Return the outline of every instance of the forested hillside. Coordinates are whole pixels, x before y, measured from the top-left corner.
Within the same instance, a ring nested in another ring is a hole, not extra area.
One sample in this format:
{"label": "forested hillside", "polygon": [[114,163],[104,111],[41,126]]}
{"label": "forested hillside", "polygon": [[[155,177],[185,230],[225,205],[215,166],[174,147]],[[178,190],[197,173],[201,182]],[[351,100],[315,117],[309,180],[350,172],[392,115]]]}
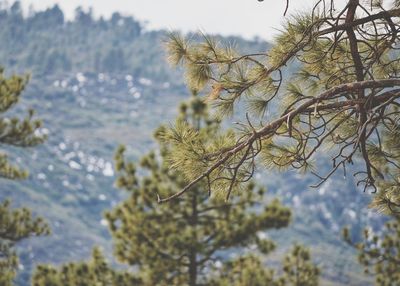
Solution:
{"label": "forested hillside", "polygon": [[[161,124],[172,120],[176,114],[178,104],[190,94],[182,79],[182,72],[171,69],[166,62],[162,44],[167,31],[147,31],[144,26],[133,18],[114,13],[111,19],[94,19],[91,13],[77,8],[75,20],[66,22],[62,11],[56,6],[45,11],[29,13],[28,17],[23,17],[20,5],[16,2],[13,6],[0,10],[0,66],[4,66],[6,74],[19,73],[30,73],[31,79],[23,96],[22,105],[12,110],[17,114],[28,107],[33,108],[48,132],[48,141],[38,148],[25,150],[10,149],[11,158],[31,171],[29,179],[23,182],[1,181],[0,199],[11,197],[14,206],[26,205],[49,221],[52,229],[52,236],[35,239],[20,245],[21,269],[19,281],[27,281],[33,266],[33,261],[58,264],[62,262],[88,258],[94,245],[103,246],[105,255],[111,258],[112,244],[103,212],[115,206],[125,195],[114,188],[113,153],[120,143],[128,146],[128,155],[132,158],[138,158],[155,146],[152,136],[153,130]],[[314,177],[293,172],[278,175],[270,172],[258,172],[255,176],[259,183],[267,186],[269,193],[277,195],[286,204],[293,207],[294,220],[290,227],[271,234],[280,246],[267,263],[274,265],[293,242],[301,242],[312,247],[311,251],[317,263],[323,267],[322,276],[327,285],[334,282],[338,285],[368,285],[370,279],[362,274],[361,268],[357,265],[355,253],[341,238],[341,229],[349,224],[352,228],[356,237],[367,223],[379,229],[381,218],[366,207],[370,199],[370,194],[357,190],[352,177],[336,176],[317,189],[309,189]],[[231,43],[238,49],[248,52],[268,49],[268,43],[257,40],[249,41],[240,38],[215,36],[222,41]]]}

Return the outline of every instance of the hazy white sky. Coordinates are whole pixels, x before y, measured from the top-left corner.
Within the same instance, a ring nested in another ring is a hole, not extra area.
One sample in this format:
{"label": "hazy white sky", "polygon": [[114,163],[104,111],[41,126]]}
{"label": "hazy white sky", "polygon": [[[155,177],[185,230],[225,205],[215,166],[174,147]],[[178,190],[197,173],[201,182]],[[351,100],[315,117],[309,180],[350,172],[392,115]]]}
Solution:
{"label": "hazy white sky", "polygon": [[[147,27],[151,29],[156,28],[164,28],[185,31],[194,31],[200,29],[208,33],[218,33],[226,35],[241,35],[245,37],[250,38],[256,35],[265,39],[271,39],[283,20],[283,14],[286,0],[264,0],[264,2],[259,2],[256,0],[21,0],[22,3],[25,8],[32,4],[35,9],[40,10],[44,9],[57,3],[63,9],[66,14],[67,18],[73,18],[74,10],[77,6],[88,7],[93,7],[94,14],[97,16],[101,15],[110,16],[114,11],[118,11],[126,15],[131,15],[140,20],[149,22]],[[311,5],[315,1],[307,0],[291,0],[291,4],[289,12],[293,12]]]}

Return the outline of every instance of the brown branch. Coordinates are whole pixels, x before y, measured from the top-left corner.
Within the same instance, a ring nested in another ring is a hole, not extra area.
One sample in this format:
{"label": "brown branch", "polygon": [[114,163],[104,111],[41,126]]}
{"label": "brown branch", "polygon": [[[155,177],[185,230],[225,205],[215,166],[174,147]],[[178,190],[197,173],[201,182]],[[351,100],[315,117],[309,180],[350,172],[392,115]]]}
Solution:
{"label": "brown branch", "polygon": [[380,19],[386,19],[391,18],[400,17],[400,8],[396,9],[386,11],[383,11],[363,18],[357,19],[356,19],[350,22],[345,22],[344,24],[340,24],[330,28],[325,29],[317,33],[319,37],[320,36],[332,33],[334,32],[343,31],[353,27],[358,26]]}
{"label": "brown branch", "polygon": [[261,138],[265,138],[273,134],[280,126],[286,122],[288,117],[293,118],[302,113],[310,109],[315,104],[327,100],[344,93],[349,93],[367,89],[378,88],[388,88],[398,86],[400,86],[400,79],[383,79],[381,80],[370,80],[359,82],[348,83],[336,86],[322,93],[318,96],[312,98],[290,111],[284,114],[279,118],[271,122],[252,134],[244,141],[238,143],[230,148],[226,149],[227,151],[221,154],[222,157],[218,161],[214,163],[203,173],[184,187],[181,191],[163,199],[158,196],[158,202],[161,203],[167,202],[182,195],[199,182],[210,175],[214,171],[225,164],[231,157]]}

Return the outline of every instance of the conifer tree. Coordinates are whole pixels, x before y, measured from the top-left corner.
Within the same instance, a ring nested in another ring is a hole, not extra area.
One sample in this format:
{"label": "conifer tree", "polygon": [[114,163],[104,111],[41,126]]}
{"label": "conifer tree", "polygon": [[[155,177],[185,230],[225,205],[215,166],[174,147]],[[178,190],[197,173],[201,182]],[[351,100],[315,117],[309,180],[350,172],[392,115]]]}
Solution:
{"label": "conifer tree", "polygon": [[[156,196],[172,194],[187,182],[181,174],[170,169],[170,162],[165,159],[171,150],[168,144],[163,144],[161,139],[160,144],[160,153],[153,152],[143,158],[140,163],[140,174],[145,175],[139,177],[137,167],[131,162],[126,160],[124,156],[125,148],[120,148],[116,154],[116,168],[119,172],[117,186],[128,191],[129,198],[106,214],[110,227],[115,246],[115,255],[119,261],[137,267],[145,285],[198,285],[207,283],[207,273],[215,261],[225,262],[230,259],[224,255],[224,251],[253,245],[257,246],[259,252],[268,253],[274,248],[274,242],[259,238],[258,233],[270,229],[277,229],[288,225],[290,218],[290,211],[275,200],[263,207],[262,203],[264,190],[250,183],[242,187],[242,191],[227,204],[218,197],[218,193],[211,192],[211,199],[207,190],[208,183],[203,180],[187,195],[163,205],[157,203]],[[219,122],[208,119],[206,106],[200,98],[194,97],[190,103],[181,105],[181,112],[176,124],[189,126],[195,128],[199,140],[207,144],[218,136]],[[174,134],[168,131],[166,127],[162,127],[155,133],[158,139],[170,136],[179,136],[191,138],[192,134]],[[238,185],[233,191],[238,191]]]}
{"label": "conifer tree", "polygon": [[0,285],[13,285],[12,282],[16,275],[18,267],[18,258],[15,252],[12,248],[14,245],[22,240],[33,236],[46,235],[50,232],[48,225],[44,222],[42,218],[33,218],[30,211],[26,208],[14,209],[10,209],[10,202],[7,200],[0,204]]}
{"label": "conifer tree", "polygon": [[111,268],[98,248],[94,248],[91,261],[85,262],[70,263],[63,265],[57,269],[48,265],[39,265],[36,270],[32,279],[32,286],[64,286],[66,285],[71,286],[91,285],[102,286],[130,286],[141,285],[139,280],[134,275],[130,274],[126,271],[117,271]]}
{"label": "conifer tree", "polygon": [[217,286],[239,286],[243,285],[262,286],[266,285],[273,286],[277,286],[278,282],[275,278],[275,272],[271,269],[264,266],[259,258],[255,256],[244,256],[227,262],[223,265],[222,269],[217,269],[216,272],[220,274],[211,279],[210,285]]}
{"label": "conifer tree", "polygon": [[400,285],[400,217],[394,217],[385,224],[385,229],[380,234],[372,233],[370,229],[364,229],[364,241],[362,242],[356,243],[351,240],[350,234],[348,229],[344,229],[344,237],[346,241],[357,249],[359,254],[358,257],[359,262],[365,269],[365,273],[375,276],[375,285],[380,286],[391,286]]}
{"label": "conifer tree", "polygon": [[[20,147],[22,148],[35,146],[43,142],[46,137],[41,131],[41,121],[32,119],[33,115],[33,111],[29,110],[28,116],[22,120],[16,117],[7,117],[3,115],[19,102],[20,96],[28,81],[28,76],[23,77],[14,75],[8,78],[4,75],[4,70],[0,67],[0,146],[7,146]],[[0,150],[0,178],[15,179],[21,179],[26,178],[27,172],[11,164],[8,159],[7,154]]]}
{"label": "conifer tree", "polygon": [[310,253],[308,249],[300,245],[295,244],[291,252],[285,256],[283,263],[283,274],[279,281],[280,285],[303,286],[318,286],[319,276],[319,271],[318,267],[313,264],[310,258]]}
{"label": "conifer tree", "polygon": [[[364,190],[379,191],[376,203],[387,210],[400,207],[400,188],[387,188],[378,181],[397,182],[399,167],[391,161],[398,154],[389,147],[399,142],[392,142],[390,138],[398,138],[400,85],[398,52],[400,21],[400,1],[378,0],[369,1],[347,0],[343,7],[334,0],[318,1],[310,11],[287,17],[283,29],[275,39],[270,50],[251,54],[241,54],[229,45],[224,45],[209,37],[200,42],[182,37],[175,33],[171,34],[167,46],[170,61],[175,65],[184,65],[187,84],[204,95],[213,106],[217,116],[224,117],[231,115],[238,105],[247,107],[247,111],[236,134],[225,140],[217,151],[196,138],[196,132],[188,126],[173,127],[181,134],[191,134],[192,138],[170,141],[185,157],[171,151],[171,165],[188,178],[189,182],[178,194],[184,193],[204,178],[209,178],[213,189],[224,189],[228,199],[232,189],[227,182],[246,180],[251,177],[256,155],[259,163],[268,168],[309,170],[317,176],[316,188],[340,169],[345,173],[354,162],[358,162],[354,175]],[[316,171],[315,159],[320,150],[329,150],[331,170],[324,174]],[[290,74],[287,69],[294,63],[298,66],[297,72]],[[192,161],[202,162],[201,168],[190,167]],[[177,196],[172,196],[159,199],[162,203]],[[237,113],[241,113],[244,108],[236,108]],[[192,154],[188,161],[186,153]]]}
{"label": "conifer tree", "polygon": [[[159,205],[154,198],[158,195],[173,193],[186,182],[178,173],[170,171],[165,157],[171,151],[161,138],[171,136],[162,125],[156,132],[161,147],[159,153],[153,152],[142,158],[139,172],[134,164],[125,158],[125,147],[120,147],[115,154],[116,168],[119,172],[117,186],[128,191],[131,197],[104,215],[108,219],[115,246],[115,254],[119,262],[133,266],[135,273],[127,271],[115,271],[107,264],[98,249],[94,249],[92,261],[88,262],[78,262],[65,264],[57,269],[51,266],[39,265],[34,274],[32,281],[33,286],[92,285],[212,285],[218,286],[233,285],[269,285],[273,286],[294,285],[312,286],[318,283],[318,269],[311,263],[308,251],[298,246],[284,260],[283,276],[275,276],[275,271],[262,264],[259,255],[248,255],[238,258],[229,258],[225,252],[229,250],[236,250],[242,252],[244,247],[255,247],[258,253],[268,254],[275,246],[272,241],[260,238],[259,231],[284,227],[289,223],[291,212],[275,200],[264,206],[263,201],[264,190],[249,182],[229,203],[218,198],[216,193],[207,194],[201,187],[207,188],[207,183],[198,185],[195,192],[164,205]],[[219,129],[219,121],[209,119],[206,104],[196,96],[187,104],[182,104],[177,123],[195,126],[203,140],[208,141]],[[297,285],[292,281],[301,281]],[[216,268],[219,263],[223,268]],[[294,280],[293,275],[301,280]]]}
{"label": "conifer tree", "polygon": [[[33,236],[45,235],[49,233],[49,226],[40,218],[33,218],[30,211],[26,208],[16,209],[11,209],[9,200],[5,200],[0,205],[0,285],[12,285],[12,282],[15,277],[18,266],[18,259],[16,253],[12,248],[15,244],[24,239]],[[8,146],[21,147],[30,147],[42,143],[46,136],[40,132],[41,123],[37,120],[32,119],[33,113],[31,110],[26,118],[21,120],[15,117],[7,117],[3,115],[17,103],[24,88],[27,82],[27,77],[13,76],[6,78],[0,67],[0,147]],[[22,179],[27,176],[27,172],[10,163],[6,154],[1,149],[0,154],[0,179]]]}
{"label": "conifer tree", "polygon": [[293,247],[292,251],[285,256],[282,265],[281,275],[272,269],[264,266],[262,264],[258,257],[250,256],[245,256],[229,262],[224,265],[223,269],[218,271],[220,275],[214,278],[211,284],[217,286],[239,286],[243,285],[260,286],[268,285],[269,286],[315,286],[319,285],[319,268],[311,262],[309,250],[300,245],[295,244]]}

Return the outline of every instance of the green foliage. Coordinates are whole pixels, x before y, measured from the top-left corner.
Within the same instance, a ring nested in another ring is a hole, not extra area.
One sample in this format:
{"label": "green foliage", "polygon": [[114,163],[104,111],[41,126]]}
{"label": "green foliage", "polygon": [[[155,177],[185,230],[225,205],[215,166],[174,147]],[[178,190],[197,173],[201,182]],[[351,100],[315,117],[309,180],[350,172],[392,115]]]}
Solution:
{"label": "green foliage", "polygon": [[0,253],[1,257],[0,262],[0,285],[9,286],[13,285],[13,282],[16,276],[16,275],[18,268],[18,258],[16,254],[11,250],[10,246],[6,245],[7,244],[0,243]]}
{"label": "green foliage", "polygon": [[[115,72],[131,74],[135,77],[145,77],[155,79],[161,83],[168,82],[181,85],[181,72],[172,72],[166,63],[161,43],[165,38],[166,31],[144,31],[140,22],[131,16],[124,16],[117,12],[113,13],[111,19],[95,18],[90,10],[80,8],[75,10],[75,20],[67,21],[62,10],[56,5],[43,11],[34,11],[27,17],[23,17],[21,9],[12,11],[4,4],[0,9],[0,37],[3,44],[0,50],[0,62],[13,70],[30,70],[37,77],[45,75],[63,75],[67,72],[77,73],[82,72],[110,73]],[[260,41],[245,41],[238,37],[230,38],[244,49],[254,49],[254,46],[261,46]]]}
{"label": "green foliage", "polygon": [[274,270],[266,268],[258,258],[253,256],[245,256],[228,262],[220,269],[215,271],[220,274],[213,278],[210,285],[219,286],[240,286],[244,285],[259,286],[269,285],[270,286],[278,286],[277,281],[274,280]]}
{"label": "green foliage", "polygon": [[91,260],[87,262],[69,263],[61,266],[57,269],[51,266],[41,265],[38,266],[32,278],[32,286],[62,286],[66,285],[71,286],[92,285],[101,286],[128,286],[141,285],[139,280],[134,275],[130,274],[126,271],[117,271],[112,269],[106,261],[103,255],[99,249],[94,248]]}
{"label": "green foliage", "polygon": [[[49,226],[40,218],[34,219],[28,209],[24,208],[12,210],[10,208],[10,202],[7,200],[0,204],[0,285],[11,285],[16,273],[18,266],[18,258],[12,248],[14,244],[26,238],[33,236],[45,235],[49,234]],[[5,117],[4,114],[18,102],[21,94],[27,82],[27,78],[17,76],[5,77],[3,71],[0,67],[0,147],[8,146],[21,147],[30,147],[42,143],[46,136],[40,133],[41,122],[37,120],[32,120],[33,111],[30,111],[28,117],[22,120],[15,117]],[[0,178],[4,179],[21,179],[27,177],[27,172],[12,165],[8,162],[7,154],[0,152]]]}
{"label": "green foliage", "polygon": [[379,181],[379,192],[370,205],[382,212],[389,214],[394,213],[400,214],[400,171],[398,167],[400,162],[400,144],[399,140],[400,132],[400,126],[399,121],[388,123],[388,127],[385,133],[385,135],[380,144],[370,144],[369,149],[371,154],[371,159],[376,165],[381,167],[385,173],[390,174],[390,178]]}
{"label": "green foliage", "polygon": [[0,204],[0,285],[12,285],[12,282],[15,277],[18,267],[18,259],[15,252],[11,249],[15,244],[22,240],[33,236],[48,235],[50,232],[48,225],[44,222],[42,218],[33,218],[30,211],[25,208],[11,210],[9,201],[6,201]]}
{"label": "green foliage", "polygon": [[293,247],[292,251],[285,256],[283,263],[283,274],[280,280],[281,285],[304,286],[317,286],[318,284],[320,271],[317,266],[312,263],[309,250],[300,245],[295,244]]}
{"label": "green foliage", "polygon": [[[312,9],[287,18],[282,30],[275,39],[271,49],[250,54],[240,54],[212,37],[204,36],[202,40],[185,38],[175,33],[171,34],[167,47],[171,63],[184,66],[187,85],[201,94],[213,105],[217,117],[222,118],[233,115],[236,111],[243,112],[243,101],[248,111],[234,134],[222,135],[206,145],[198,135],[179,123],[171,129],[173,133],[186,136],[170,136],[167,140],[178,149],[182,150],[187,159],[184,163],[182,158],[171,156],[171,165],[190,180],[189,184],[195,183],[198,178],[212,178],[212,188],[230,190],[233,181],[239,181],[250,178],[257,163],[255,157],[259,154],[262,159],[259,163],[268,168],[283,170],[290,168],[303,171],[313,171],[318,178],[317,187],[326,181],[339,169],[346,173],[347,165],[361,159],[354,174],[358,184],[373,192],[379,191],[374,206],[389,211],[400,206],[400,194],[397,181],[400,167],[392,161],[399,156],[398,136],[399,108],[400,64],[395,47],[399,44],[398,29],[400,14],[396,2],[386,1],[365,2],[353,0],[347,1],[348,5],[336,10],[334,0],[328,1],[318,1]],[[328,150],[332,160],[332,169],[325,174],[319,174],[314,158],[322,150]],[[298,66],[297,72],[287,69],[294,64]],[[216,141],[225,143],[215,149]],[[194,164],[203,157],[202,165]]]}
{"label": "green foliage", "polygon": [[212,285],[219,286],[239,286],[243,285],[260,286],[266,285],[273,286],[315,286],[319,285],[319,276],[320,272],[317,266],[313,264],[310,258],[310,254],[308,250],[302,246],[295,244],[291,252],[286,255],[283,261],[282,268],[283,272],[280,276],[273,270],[265,267],[257,257],[251,256],[245,256],[229,262],[224,265],[222,269],[219,269],[215,272],[220,273],[213,280]]}
{"label": "green foliage", "polygon": [[[287,226],[290,219],[290,211],[275,200],[261,209],[264,191],[251,183],[247,184],[238,195],[227,204],[217,196],[209,197],[207,182],[204,180],[183,197],[161,205],[157,203],[157,196],[166,196],[174,193],[185,185],[188,179],[170,169],[170,164],[166,157],[172,153],[177,155],[184,150],[173,149],[160,141],[160,153],[153,152],[142,158],[140,165],[143,176],[139,176],[134,164],[124,158],[124,147],[118,150],[115,157],[116,169],[120,172],[116,185],[129,192],[129,198],[106,214],[115,245],[115,255],[120,262],[139,267],[140,274],[146,285],[198,285],[198,283],[206,283],[209,278],[206,272],[213,260],[220,259],[225,262],[228,258],[222,256],[221,252],[229,249],[257,245],[260,252],[269,253],[274,247],[273,243],[259,238],[258,232]],[[189,104],[181,106],[181,113],[178,120],[182,130],[170,135],[183,140],[192,136],[192,132],[201,138],[205,144],[217,135],[219,122],[207,118],[206,105],[195,96]],[[156,133],[156,138],[164,138],[166,127],[161,127]]]}
{"label": "green foliage", "polygon": [[[106,264],[102,256],[95,251],[91,262],[69,263],[57,269],[50,266],[39,266],[33,277],[33,285],[137,285],[255,285],[317,285],[318,269],[311,263],[308,251],[298,246],[284,260],[284,276],[278,277],[273,270],[264,266],[257,256],[246,256],[238,259],[225,256],[226,251],[244,249],[250,247],[261,254],[268,254],[276,248],[273,241],[261,238],[258,232],[286,227],[291,217],[289,209],[284,207],[276,200],[264,205],[264,190],[249,182],[234,198],[227,202],[216,196],[209,197],[207,190],[207,181],[197,186],[194,191],[181,198],[159,205],[154,198],[173,193],[185,183],[185,178],[171,170],[165,158],[172,150],[160,140],[160,152],[152,152],[140,160],[140,168],[125,158],[126,148],[121,146],[115,154],[115,168],[120,173],[115,184],[128,192],[129,198],[105,214],[114,240],[116,259],[138,270],[135,277],[126,272],[116,272]],[[203,136],[203,133],[211,138],[219,129],[219,122],[208,118],[207,107],[199,98],[194,97],[189,103],[181,104],[178,119]],[[166,128],[162,126],[154,133],[157,139],[164,138]],[[292,276],[301,277],[298,284],[284,284],[293,282]],[[222,268],[215,268],[215,261],[221,262]]]}
{"label": "green foliage", "polygon": [[[16,117],[5,117],[4,114],[18,102],[21,94],[25,87],[27,82],[27,77],[14,76],[7,78],[4,74],[3,69],[0,68],[0,145],[7,145],[19,147],[29,147],[37,145],[43,142],[46,137],[45,135],[41,133],[41,121],[32,119],[33,111],[29,111],[29,115],[25,119],[21,120]],[[25,178],[27,173],[10,164],[6,154],[0,152],[0,177],[14,179]]]}
{"label": "green foliage", "polygon": [[356,248],[359,254],[358,258],[359,262],[365,269],[365,273],[375,276],[375,285],[380,286],[394,286],[400,284],[400,217],[394,217],[385,224],[385,230],[381,233],[374,233],[369,229],[364,229],[364,241],[359,243],[354,243],[351,239],[348,229],[344,229],[343,234],[345,240]]}
{"label": "green foliage", "polygon": [[16,11],[17,17],[8,9],[0,9],[0,37],[4,44],[0,52],[0,61],[13,70],[31,70],[35,76],[69,72],[101,72],[105,73],[117,71],[132,74],[136,76],[146,76],[155,75],[164,81],[169,78],[167,66],[162,64],[164,61],[160,45],[152,45],[148,41],[161,40],[163,33],[157,32],[150,32],[143,35],[141,24],[131,17],[127,17],[115,12],[110,20],[101,19],[95,19],[91,12],[81,8],[76,10],[76,15],[74,21],[66,21],[62,10],[56,5],[46,10],[32,13],[28,18]]}

